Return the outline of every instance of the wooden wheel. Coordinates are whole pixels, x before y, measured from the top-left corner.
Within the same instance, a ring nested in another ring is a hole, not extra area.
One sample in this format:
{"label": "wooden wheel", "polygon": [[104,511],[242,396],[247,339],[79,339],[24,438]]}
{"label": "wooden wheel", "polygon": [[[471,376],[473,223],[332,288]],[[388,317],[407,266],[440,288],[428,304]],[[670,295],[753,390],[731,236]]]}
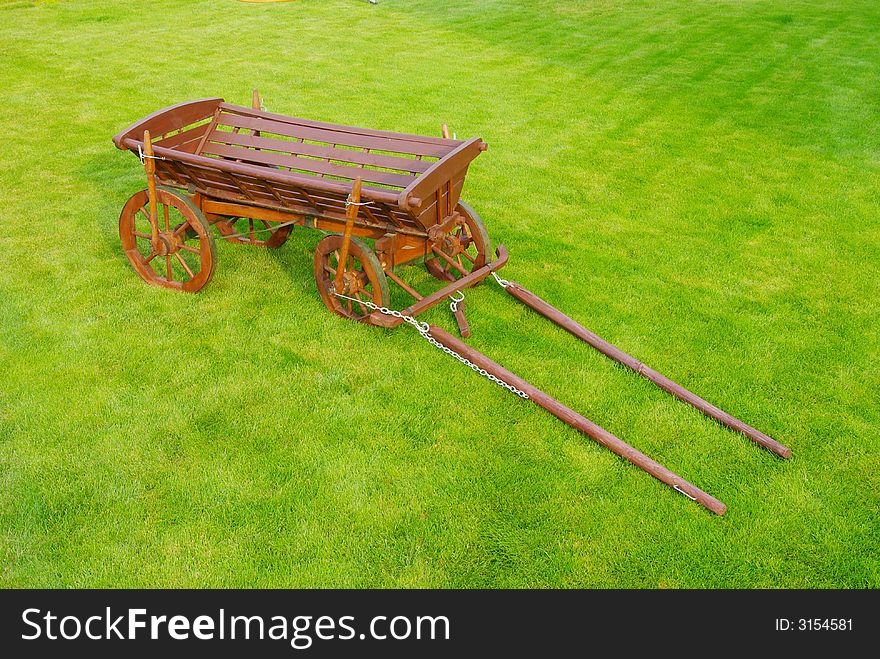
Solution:
{"label": "wooden wheel", "polygon": [[251,218],[236,218],[222,217],[213,224],[225,239],[231,242],[269,248],[277,248],[283,245],[288,238],[293,227],[289,225],[278,228],[277,224],[262,220],[255,220]]}
{"label": "wooden wheel", "polygon": [[121,214],[119,228],[123,250],[134,269],[144,280],[153,285],[190,292],[196,292],[206,285],[213,275],[217,260],[215,243],[203,214],[189,198],[170,188],[157,187],[157,215],[159,227],[159,241],[154,245],[151,239],[150,213],[148,191],[144,190],[134,194],[125,205]]}
{"label": "wooden wheel", "polygon": [[[387,280],[376,255],[365,243],[352,236],[349,249],[341,293],[356,300],[369,301],[377,305],[387,307],[390,301]],[[322,239],[316,248],[314,262],[314,271],[319,293],[326,306],[336,314],[349,319],[364,321],[372,312],[365,304],[337,297],[333,291],[334,281],[339,265],[340,250],[343,240],[342,235],[330,235]]]}
{"label": "wooden wheel", "polygon": [[490,249],[490,243],[486,227],[474,209],[461,200],[456,206],[456,210],[463,218],[464,222],[445,236],[440,249],[456,263],[458,267],[438,255],[425,260],[425,264],[429,273],[438,279],[449,282],[454,281],[464,276],[463,270],[469,273],[485,265]]}

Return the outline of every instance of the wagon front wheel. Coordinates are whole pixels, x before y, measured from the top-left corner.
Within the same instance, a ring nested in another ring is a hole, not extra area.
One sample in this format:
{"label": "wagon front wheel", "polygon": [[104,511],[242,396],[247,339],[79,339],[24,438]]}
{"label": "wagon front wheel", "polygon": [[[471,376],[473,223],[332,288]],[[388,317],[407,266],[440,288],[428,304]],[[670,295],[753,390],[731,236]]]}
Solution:
{"label": "wagon front wheel", "polygon": [[463,221],[443,238],[436,247],[444,254],[426,259],[425,266],[429,273],[436,278],[448,282],[452,282],[485,265],[490,251],[490,243],[486,227],[477,212],[467,203],[460,201],[455,208]]}
{"label": "wagon front wheel", "polygon": [[[387,307],[390,301],[387,280],[375,252],[362,241],[355,237],[351,238],[348,255],[340,291],[336,288],[335,279],[340,266],[339,260],[343,237],[339,235],[330,235],[322,239],[316,248],[314,260],[314,272],[319,293],[326,306],[332,311],[342,317],[362,322],[366,320],[373,311],[364,303],[370,302],[378,306]],[[337,292],[347,297],[336,296]]]}
{"label": "wagon front wheel", "polygon": [[158,187],[156,191],[157,199],[158,241],[152,241],[148,190],[143,190],[134,194],[125,205],[120,216],[119,231],[123,249],[133,268],[144,280],[153,285],[189,292],[196,292],[205,286],[213,275],[217,260],[215,244],[208,223],[199,209],[189,198],[170,188]]}

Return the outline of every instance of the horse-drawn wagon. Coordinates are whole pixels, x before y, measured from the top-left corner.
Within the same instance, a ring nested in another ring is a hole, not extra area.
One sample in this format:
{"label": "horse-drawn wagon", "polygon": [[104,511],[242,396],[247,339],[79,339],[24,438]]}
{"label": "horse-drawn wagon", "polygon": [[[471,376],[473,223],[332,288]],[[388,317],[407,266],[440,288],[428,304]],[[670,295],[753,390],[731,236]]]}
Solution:
{"label": "horse-drawn wagon", "polygon": [[[124,252],[139,276],[153,285],[194,292],[206,286],[216,268],[217,252],[211,226],[228,242],[275,248],[283,245],[295,225],[327,231],[316,247],[313,269],[319,294],[328,308],[342,317],[386,327],[409,323],[428,341],[502,387],[538,405],[689,498],[721,515],[726,505],[438,327],[414,319],[418,314],[448,298],[463,337],[470,335],[461,305],[463,291],[491,275],[509,294],[585,342],[709,416],[784,458],[792,455],[789,448],[706,401],[607,342],[520,285],[500,278],[496,272],[507,263],[507,251],[500,244],[492,261],[488,233],[478,214],[459,198],[469,165],[487,146],[480,138],[465,140],[450,139],[444,125],[441,138],[366,129],[290,117],[265,111],[255,91],[251,108],[229,104],[218,98],[196,100],[165,108],[128,127],[112,139],[118,148],[134,152],[144,161],[148,188],[134,194],[123,207],[119,227]],[[396,269],[419,260],[443,287],[424,296],[398,276]],[[416,301],[400,312],[389,308],[389,284],[398,285]]]}
{"label": "horse-drawn wagon", "polygon": [[[205,286],[213,275],[218,258],[210,225],[227,241],[274,248],[284,244],[293,226],[310,227],[330,232],[316,247],[314,270],[318,290],[324,303],[340,316],[385,326],[398,325],[402,319],[373,311],[366,302],[382,307],[389,306],[389,284],[401,286],[416,301],[401,313],[411,317],[478,282],[507,263],[503,246],[492,261],[487,229],[476,212],[459,198],[470,162],[487,147],[480,138],[461,140],[365,129],[289,117],[264,111],[255,91],[252,108],[229,104],[218,98],[191,101],[160,110],[114,136],[116,147],[137,153],[146,164],[148,188],[131,196],[122,212],[119,229],[124,251],[137,273],[150,284],[194,292]],[[416,261],[423,261],[428,271],[444,284],[440,290],[424,296],[405,283],[394,270]],[[361,238],[373,239],[372,247]]]}

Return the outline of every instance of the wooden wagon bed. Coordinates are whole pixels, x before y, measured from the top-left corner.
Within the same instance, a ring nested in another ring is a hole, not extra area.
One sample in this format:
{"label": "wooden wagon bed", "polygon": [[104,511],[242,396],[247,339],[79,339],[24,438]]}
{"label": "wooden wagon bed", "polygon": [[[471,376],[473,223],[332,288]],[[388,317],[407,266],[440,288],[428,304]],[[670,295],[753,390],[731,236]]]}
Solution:
{"label": "wooden wagon bed", "polygon": [[449,215],[459,198],[469,164],[487,146],[479,137],[464,141],[365,129],[289,117],[223,102],[218,98],[186,102],[153,114],[113,137],[116,146],[136,152],[143,147],[142,135],[145,129],[151,134],[156,155],[167,158],[156,162],[159,181],[221,199],[319,216],[342,216],[353,179],[361,177],[363,200],[374,202],[365,213],[365,220],[379,226],[413,231],[420,235]]}
{"label": "wooden wagon bed", "polygon": [[[360,128],[285,116],[264,111],[255,92],[253,108],[230,104],[219,98],[198,99],[162,109],[131,125],[113,138],[115,146],[141,156],[158,187],[186,191],[187,200],[227,239],[276,247],[285,241],[292,225],[306,226],[372,240],[381,273],[406,289],[420,303],[423,297],[401,282],[393,272],[394,268],[421,258],[433,274],[448,284],[472,285],[491,272],[468,280],[468,276],[486,267],[489,239],[480,217],[459,199],[470,162],[488,147],[480,138],[461,140]],[[152,251],[143,257],[145,262],[154,253],[172,260],[178,237],[169,231],[168,245],[161,244],[161,230],[151,230]],[[208,282],[192,276],[189,281],[176,282],[169,264],[169,274],[150,283],[196,291]],[[125,249],[130,259],[139,259],[132,250],[141,231],[131,229],[136,240]],[[137,271],[150,281],[149,270],[133,262]],[[247,218],[247,228],[238,233],[237,218]],[[399,322],[373,316],[370,320],[385,325]],[[269,232],[267,240],[257,239],[260,231]]]}

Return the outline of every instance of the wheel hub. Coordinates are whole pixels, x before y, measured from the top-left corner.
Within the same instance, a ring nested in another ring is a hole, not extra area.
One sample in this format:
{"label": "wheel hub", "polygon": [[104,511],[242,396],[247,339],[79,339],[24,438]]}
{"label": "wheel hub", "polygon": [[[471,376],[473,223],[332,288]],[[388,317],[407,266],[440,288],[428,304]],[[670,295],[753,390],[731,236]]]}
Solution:
{"label": "wheel hub", "polygon": [[345,294],[352,295],[356,292],[361,289],[361,281],[358,273],[351,271],[346,271],[343,276],[343,289]]}

